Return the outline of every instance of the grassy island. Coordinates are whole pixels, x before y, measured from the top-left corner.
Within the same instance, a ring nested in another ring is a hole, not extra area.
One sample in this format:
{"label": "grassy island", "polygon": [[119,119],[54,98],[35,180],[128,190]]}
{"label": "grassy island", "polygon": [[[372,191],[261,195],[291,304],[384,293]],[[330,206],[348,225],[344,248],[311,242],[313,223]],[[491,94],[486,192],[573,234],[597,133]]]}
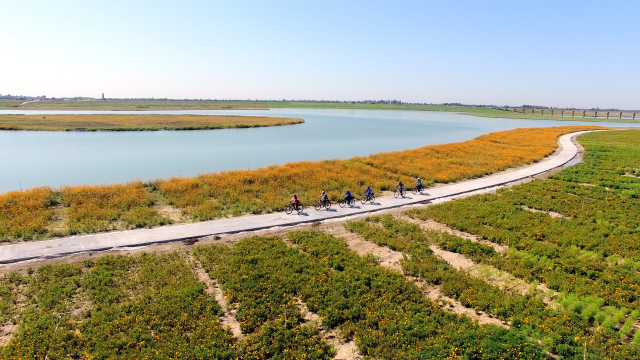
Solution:
{"label": "grassy island", "polygon": [[0,130],[32,130],[55,131],[144,131],[167,130],[196,130],[274,126],[287,125],[303,123],[304,120],[296,118],[269,117],[259,116],[207,115],[134,115],[100,114],[98,115],[0,115]]}

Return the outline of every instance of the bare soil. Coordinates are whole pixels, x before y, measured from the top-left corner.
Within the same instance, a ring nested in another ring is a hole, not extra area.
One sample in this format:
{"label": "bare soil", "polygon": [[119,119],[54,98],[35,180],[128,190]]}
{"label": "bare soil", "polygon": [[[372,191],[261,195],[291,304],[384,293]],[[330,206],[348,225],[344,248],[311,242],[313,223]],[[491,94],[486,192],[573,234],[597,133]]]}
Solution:
{"label": "bare soil", "polygon": [[67,233],[67,228],[68,212],[68,208],[66,208],[62,205],[58,205],[52,208],[53,216],[47,227],[50,232],[59,233]]}
{"label": "bare soil", "polygon": [[571,217],[552,211],[548,211],[540,210],[528,207],[529,206],[522,205],[522,208],[525,210],[532,212],[538,212],[545,213],[549,215],[553,218],[560,218],[567,219],[571,219]]}
{"label": "bare soil", "polygon": [[332,226],[323,228],[323,231],[327,232],[336,237],[344,239],[348,247],[359,255],[362,256],[369,254],[373,255],[378,259],[381,266],[403,273],[400,261],[403,257],[402,252],[394,251],[386,247],[379,246],[372,242],[368,241],[356,234],[345,229],[343,225],[339,226]]}
{"label": "bare soil", "polygon": [[16,331],[17,331],[18,325],[19,324],[13,324],[11,320],[7,320],[4,324],[0,325],[0,346],[3,346],[8,345]]}
{"label": "bare soil", "polygon": [[229,309],[224,292],[217,282],[212,280],[199,261],[189,252],[190,259],[192,264],[192,268],[199,280],[204,283],[206,287],[206,291],[209,296],[213,295],[223,311],[223,314],[220,318],[221,325],[224,327],[228,327],[233,335],[240,340],[244,338],[239,323],[235,317],[235,309]]}
{"label": "bare soil", "polygon": [[165,202],[161,200],[156,200],[156,201],[153,207],[160,215],[168,218],[172,220],[174,224],[179,224],[185,222],[182,215],[181,210],[178,209],[171,206]]}
{"label": "bare soil", "polygon": [[431,219],[423,220],[412,218],[403,214],[401,214],[396,216],[402,220],[416,224],[424,231],[433,231],[442,232],[475,242],[481,243],[481,244],[493,247],[498,252],[503,252],[507,250],[508,246],[503,245],[491,242],[483,239],[479,236],[457,230]]}
{"label": "bare soil", "polygon": [[344,360],[356,360],[363,359],[357,348],[355,342],[351,339],[345,339],[341,334],[340,330],[337,328],[327,331],[323,330],[323,326],[321,321],[321,317],[315,313],[311,312],[303,301],[297,298],[295,298],[299,309],[306,323],[312,323],[320,330],[320,334],[329,344],[333,346],[336,351],[335,360],[341,359]]}

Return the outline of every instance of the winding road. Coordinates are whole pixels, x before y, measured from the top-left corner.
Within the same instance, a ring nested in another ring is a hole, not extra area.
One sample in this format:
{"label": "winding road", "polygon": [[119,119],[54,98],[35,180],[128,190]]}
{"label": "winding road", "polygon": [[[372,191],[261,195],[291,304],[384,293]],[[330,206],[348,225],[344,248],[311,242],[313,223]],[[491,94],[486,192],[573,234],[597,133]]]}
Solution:
{"label": "winding road", "polygon": [[336,205],[329,210],[318,211],[308,206],[302,213],[287,215],[283,212],[216,220],[162,227],[68,237],[49,240],[27,242],[0,246],[0,264],[6,264],[29,260],[56,257],[85,252],[103,251],[118,248],[141,246],[177,241],[214,235],[234,233],[289,226],[380,211],[427,201],[437,203],[452,200],[458,196],[484,192],[552,170],[565,165],[577,155],[578,148],[571,139],[590,131],[584,131],[564,135],[558,138],[559,151],[537,163],[509,171],[472,180],[427,189],[420,195],[406,194],[405,198],[384,197],[377,199],[373,205],[362,205],[358,203],[353,207],[340,208]]}

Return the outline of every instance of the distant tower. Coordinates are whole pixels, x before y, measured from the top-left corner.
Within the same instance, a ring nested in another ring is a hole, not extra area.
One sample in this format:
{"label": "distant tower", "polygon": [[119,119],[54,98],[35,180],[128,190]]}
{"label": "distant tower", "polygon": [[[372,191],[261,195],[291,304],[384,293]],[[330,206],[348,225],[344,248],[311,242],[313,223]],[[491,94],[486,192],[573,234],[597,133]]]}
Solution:
{"label": "distant tower", "polygon": [[102,100],[105,100],[104,93],[102,93]]}

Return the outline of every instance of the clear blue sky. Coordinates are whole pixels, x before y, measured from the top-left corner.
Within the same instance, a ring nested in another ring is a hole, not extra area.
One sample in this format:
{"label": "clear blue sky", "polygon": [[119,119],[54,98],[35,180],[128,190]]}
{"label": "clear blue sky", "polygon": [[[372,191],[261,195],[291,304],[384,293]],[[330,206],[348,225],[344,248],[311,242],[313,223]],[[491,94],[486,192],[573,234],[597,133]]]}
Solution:
{"label": "clear blue sky", "polygon": [[0,0],[0,94],[63,96],[124,97],[271,99],[333,99],[340,100],[395,99],[416,102],[453,102],[507,105],[536,104],[536,105],[640,109],[640,1],[348,1],[58,1]]}

